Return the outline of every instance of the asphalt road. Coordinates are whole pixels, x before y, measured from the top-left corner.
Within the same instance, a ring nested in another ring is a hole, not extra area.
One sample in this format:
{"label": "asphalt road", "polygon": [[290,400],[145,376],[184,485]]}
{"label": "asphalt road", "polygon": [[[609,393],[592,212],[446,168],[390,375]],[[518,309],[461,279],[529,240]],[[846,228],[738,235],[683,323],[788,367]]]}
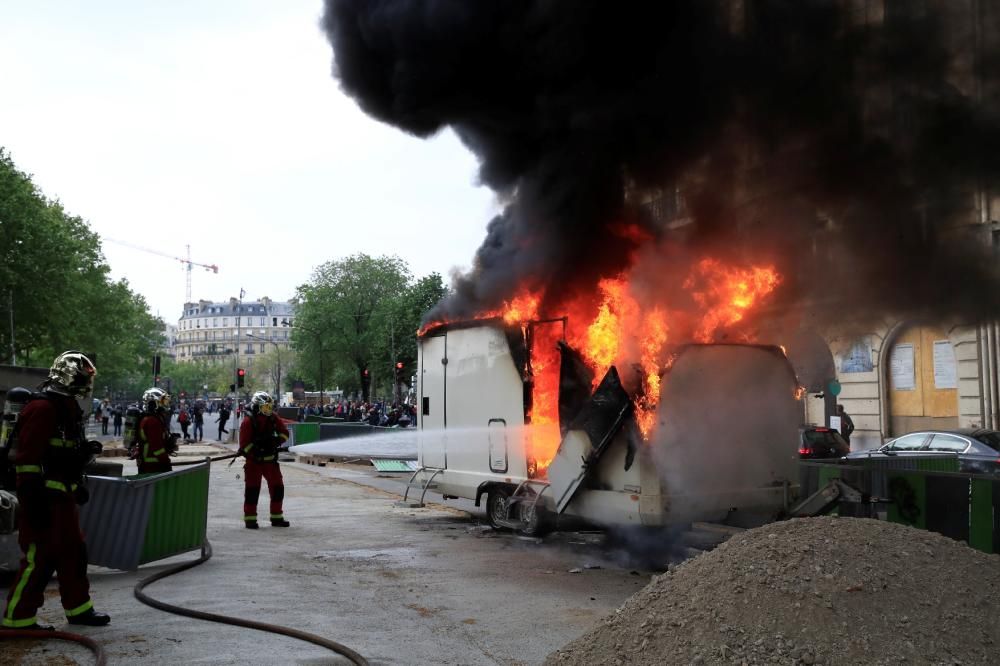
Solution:
{"label": "asphalt road", "polygon": [[[603,536],[590,533],[560,533],[539,541],[486,528],[482,514],[465,501],[457,509],[433,504],[421,510],[394,507],[403,490],[400,478],[375,477],[371,467],[282,464],[286,485],[285,515],[293,525],[289,528],[243,529],[241,466],[220,463],[212,469],[208,530],[215,556],[205,564],[146,588],[147,593],[168,603],[298,628],[339,641],[366,656],[372,664],[536,664],[552,651],[580,635],[647,582],[650,575],[602,544]],[[112,614],[112,624],[104,628],[73,627],[105,645],[110,663],[281,664],[347,663],[321,648],[284,637],[171,615],[140,604],[131,594],[135,582],[171,564],[196,558],[195,552],[123,572],[91,567],[90,577],[96,609]],[[2,643],[3,664],[93,663],[85,648],[54,642],[38,645]],[[40,620],[66,628],[54,582],[47,592]],[[259,507],[267,514],[264,496]]]}

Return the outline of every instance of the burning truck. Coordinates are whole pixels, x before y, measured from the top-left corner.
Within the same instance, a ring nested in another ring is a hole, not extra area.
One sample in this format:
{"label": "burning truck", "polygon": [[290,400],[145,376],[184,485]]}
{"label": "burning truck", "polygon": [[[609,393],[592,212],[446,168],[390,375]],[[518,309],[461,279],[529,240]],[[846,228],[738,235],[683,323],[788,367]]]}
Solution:
{"label": "burning truck", "polygon": [[[570,317],[538,318],[537,300],[528,294],[510,301],[499,311],[475,319],[433,323],[418,333],[418,478],[422,486],[436,488],[445,498],[460,497],[485,502],[490,523],[535,535],[555,525],[564,516],[603,526],[663,526],[703,520],[753,524],[772,519],[786,509],[796,490],[797,430],[802,418],[801,391],[791,365],[780,347],[736,342],[706,344],[718,327],[737,321],[768,288],[749,273],[727,275],[733,287],[694,321],[695,340],[674,346],[668,345],[668,313],[645,312],[629,303],[626,284],[603,284],[603,296],[589,325],[573,334]],[[615,366],[631,336],[640,361]]]}

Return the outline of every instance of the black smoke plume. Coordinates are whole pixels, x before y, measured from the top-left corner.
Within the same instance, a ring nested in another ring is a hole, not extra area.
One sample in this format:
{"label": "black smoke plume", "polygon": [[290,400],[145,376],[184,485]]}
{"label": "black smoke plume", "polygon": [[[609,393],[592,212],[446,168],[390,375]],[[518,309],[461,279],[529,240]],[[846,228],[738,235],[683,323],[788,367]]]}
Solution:
{"label": "black smoke plume", "polygon": [[[640,236],[680,238],[692,258],[707,253],[735,260],[773,261],[784,275],[783,298],[820,304],[839,316],[871,317],[892,312],[911,316],[980,318],[1000,311],[1000,292],[989,253],[991,196],[983,196],[1000,171],[1000,131],[997,78],[1000,32],[999,1],[806,0],[609,2],[579,0],[327,0],[323,26],[334,48],[334,75],[367,113],[412,134],[426,137],[450,126],[480,158],[480,179],[511,203],[490,225],[469,273],[455,279],[455,293],[434,314],[460,316],[496,306],[521,286],[544,287],[549,305],[628,266]],[[679,190],[686,205],[666,220],[647,200],[670,201]]]}

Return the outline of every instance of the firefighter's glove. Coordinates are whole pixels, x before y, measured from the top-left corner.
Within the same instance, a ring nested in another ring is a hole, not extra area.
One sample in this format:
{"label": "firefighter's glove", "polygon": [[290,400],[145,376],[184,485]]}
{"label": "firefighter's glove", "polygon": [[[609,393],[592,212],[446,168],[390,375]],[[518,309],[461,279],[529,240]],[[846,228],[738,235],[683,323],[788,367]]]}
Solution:
{"label": "firefighter's glove", "polygon": [[86,504],[89,500],[90,496],[89,492],[86,487],[81,484],[78,486],[74,492],[74,498],[77,505],[82,505]]}

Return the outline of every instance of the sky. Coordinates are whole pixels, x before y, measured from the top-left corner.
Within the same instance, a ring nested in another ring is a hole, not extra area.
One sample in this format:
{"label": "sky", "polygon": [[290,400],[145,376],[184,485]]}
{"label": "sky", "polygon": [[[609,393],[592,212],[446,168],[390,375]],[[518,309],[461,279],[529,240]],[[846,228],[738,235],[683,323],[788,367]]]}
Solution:
{"label": "sky", "polygon": [[[416,276],[467,268],[499,204],[491,190],[477,184],[477,159],[449,130],[429,140],[420,140],[367,117],[341,90],[332,75],[332,50],[318,26],[322,0],[174,0],[155,4],[130,0],[10,0],[0,4],[0,143],[47,197],[59,200],[70,214],[81,216],[99,236],[185,258],[189,244],[191,261],[220,266],[217,274],[194,267],[191,298],[223,302],[245,290],[245,299],[288,300],[319,264],[361,252],[373,255],[396,254],[406,260]],[[123,278],[148,301],[152,312],[175,324],[185,298],[185,268],[181,262],[105,240],[102,247],[114,279]]]}

